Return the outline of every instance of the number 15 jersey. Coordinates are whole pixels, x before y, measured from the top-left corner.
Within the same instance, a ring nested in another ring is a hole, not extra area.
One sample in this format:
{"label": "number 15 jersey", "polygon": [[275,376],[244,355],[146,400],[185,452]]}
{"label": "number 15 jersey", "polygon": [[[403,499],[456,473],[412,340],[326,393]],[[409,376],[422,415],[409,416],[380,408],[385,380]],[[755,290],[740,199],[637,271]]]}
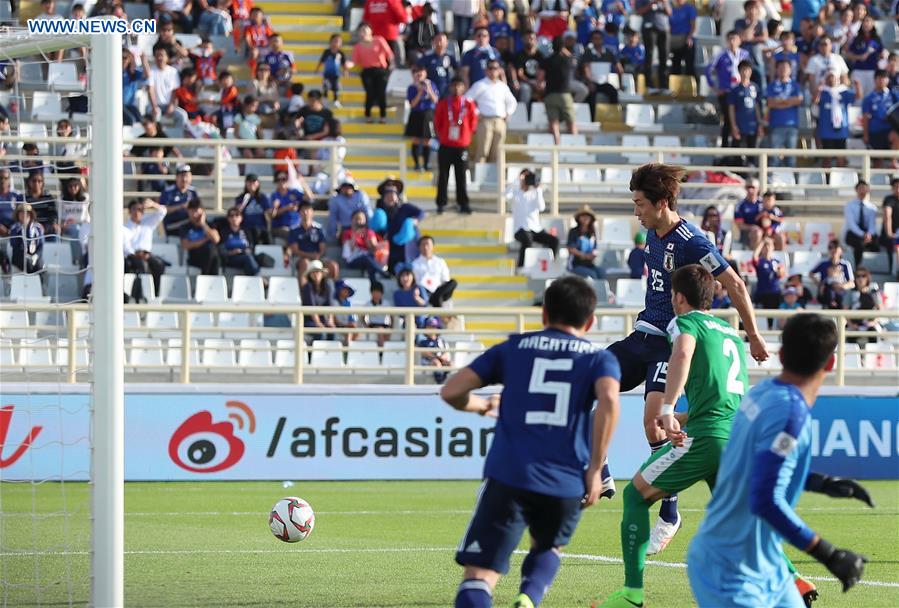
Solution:
{"label": "number 15 jersey", "polygon": [[507,341],[491,348],[469,365],[486,385],[503,384],[499,415],[492,444],[485,461],[484,476],[517,488],[563,498],[582,496],[585,492],[584,472],[590,462],[591,426],[595,382],[604,376],[620,381],[620,368],[615,356],[586,340],[555,329],[548,329],[510,337]]}
{"label": "number 15 jersey", "polygon": [[682,219],[674,228],[664,235],[659,235],[653,230],[648,230],[645,251],[645,258],[648,269],[647,286],[644,309],[637,318],[636,329],[663,336],[674,314],[671,303],[671,287],[670,276],[676,269],[689,264],[701,264],[716,277],[724,272],[729,266],[716,247],[699,228]]}

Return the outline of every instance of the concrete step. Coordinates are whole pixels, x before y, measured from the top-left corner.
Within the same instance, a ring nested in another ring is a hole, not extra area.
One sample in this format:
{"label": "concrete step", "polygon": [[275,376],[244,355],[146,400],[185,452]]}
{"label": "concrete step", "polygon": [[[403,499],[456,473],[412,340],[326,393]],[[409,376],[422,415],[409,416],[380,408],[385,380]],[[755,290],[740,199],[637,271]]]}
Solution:
{"label": "concrete step", "polygon": [[268,15],[285,14],[308,15],[335,15],[335,10],[334,5],[329,2],[303,2],[289,1],[265,0],[254,5],[263,10]]}
{"label": "concrete step", "polygon": [[290,13],[284,14],[283,10],[278,13],[266,15],[273,29],[279,33],[287,31],[327,31],[330,33],[339,33],[342,26],[342,18],[335,15],[314,15]]}
{"label": "concrete step", "polygon": [[378,123],[350,122],[341,122],[342,131],[345,136],[350,135],[361,135],[370,137],[375,135],[401,137],[405,126],[398,123],[390,123],[382,124]]}
{"label": "concrete step", "polygon": [[485,274],[465,274],[461,270],[457,272],[451,270],[452,277],[459,282],[460,288],[472,290],[501,291],[509,293],[522,293],[528,290],[528,282],[526,277],[521,277],[510,275],[504,276],[500,276]]}
{"label": "concrete step", "polygon": [[[364,108],[362,105],[358,106],[345,106],[341,108],[334,108],[329,102],[328,107],[337,118],[345,119],[364,118]],[[393,117],[398,114],[400,108],[394,107],[387,107],[387,113],[388,117]],[[342,100],[345,93],[341,92],[341,103],[343,104]]]}
{"label": "concrete step", "polygon": [[477,256],[481,257],[488,256],[492,256],[494,262],[497,257],[505,257],[508,253],[507,245],[501,244],[448,243],[440,246],[440,250],[443,255],[451,255],[455,257],[461,256],[465,257],[472,256]]}
{"label": "concrete step", "polygon": [[[344,99],[345,92],[352,91],[356,91],[364,93],[364,89],[361,82],[361,78],[357,75],[351,75],[341,79],[341,98]],[[292,79],[292,82],[301,83],[307,88],[321,88],[323,78],[321,74],[295,74]],[[308,69],[311,73],[312,68]]]}
{"label": "concrete step", "polygon": [[[495,318],[488,318],[484,317],[482,321],[476,318],[469,319],[467,318],[465,324],[466,330],[477,331],[502,331],[515,332],[517,329],[517,321],[508,321]],[[529,320],[525,322],[525,331],[534,331],[542,329],[542,324],[537,321],[531,321]]]}
{"label": "concrete step", "polygon": [[282,36],[285,43],[290,44],[301,42],[319,42],[323,51],[332,34],[337,32],[332,30],[318,31],[308,31],[287,29],[278,31]]}
{"label": "concrete step", "polygon": [[533,301],[534,293],[529,290],[512,290],[490,289],[463,289],[455,290],[453,297],[454,301],[477,299],[483,299],[509,301],[515,301],[524,300]]}
{"label": "concrete step", "polygon": [[428,233],[443,242],[453,242],[447,239],[465,239],[465,242],[471,242],[475,240],[482,240],[486,241],[497,242],[501,239],[502,235],[501,231],[493,230],[463,229],[451,229],[436,228],[428,230]]}

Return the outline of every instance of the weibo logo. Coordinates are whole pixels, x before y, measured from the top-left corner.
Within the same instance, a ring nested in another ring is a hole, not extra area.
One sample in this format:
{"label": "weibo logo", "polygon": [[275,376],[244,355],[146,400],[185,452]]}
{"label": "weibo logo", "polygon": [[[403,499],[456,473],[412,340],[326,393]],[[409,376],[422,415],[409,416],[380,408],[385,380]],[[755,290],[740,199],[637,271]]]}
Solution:
{"label": "weibo logo", "polygon": [[[184,421],[175,431],[170,440],[168,449],[170,458],[178,466],[193,473],[213,473],[227,469],[235,465],[243,456],[245,449],[244,442],[234,434],[234,424],[228,421],[214,422],[210,411],[203,410],[194,414]],[[251,408],[242,402],[228,401],[225,406],[234,410],[228,413],[228,418],[235,421],[239,430],[243,430],[245,426],[251,435],[255,430],[255,416]]]}

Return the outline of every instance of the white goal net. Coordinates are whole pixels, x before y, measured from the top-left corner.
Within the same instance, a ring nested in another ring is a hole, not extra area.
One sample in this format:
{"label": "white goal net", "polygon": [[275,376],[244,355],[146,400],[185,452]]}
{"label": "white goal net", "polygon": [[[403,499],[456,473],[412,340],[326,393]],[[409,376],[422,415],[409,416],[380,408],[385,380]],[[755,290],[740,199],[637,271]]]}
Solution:
{"label": "white goal net", "polygon": [[[122,36],[62,36],[32,35],[20,28],[0,27],[0,606],[51,605],[122,606],[123,528],[122,303],[122,181],[121,58]],[[90,398],[73,388],[91,382]]]}

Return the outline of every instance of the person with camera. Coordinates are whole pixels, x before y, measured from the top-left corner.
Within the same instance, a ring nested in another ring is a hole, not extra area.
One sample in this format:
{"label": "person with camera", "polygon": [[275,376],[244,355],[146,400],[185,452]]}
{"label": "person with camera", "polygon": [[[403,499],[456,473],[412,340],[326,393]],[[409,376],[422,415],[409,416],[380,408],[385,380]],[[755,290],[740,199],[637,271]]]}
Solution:
{"label": "person with camera", "polygon": [[518,257],[517,268],[524,266],[525,251],[535,243],[541,244],[553,250],[554,258],[558,257],[560,242],[558,238],[543,229],[539,215],[546,209],[546,205],[542,189],[538,186],[536,173],[526,168],[519,175],[519,188],[513,188],[509,194],[512,200],[513,228],[514,239],[521,244]]}

